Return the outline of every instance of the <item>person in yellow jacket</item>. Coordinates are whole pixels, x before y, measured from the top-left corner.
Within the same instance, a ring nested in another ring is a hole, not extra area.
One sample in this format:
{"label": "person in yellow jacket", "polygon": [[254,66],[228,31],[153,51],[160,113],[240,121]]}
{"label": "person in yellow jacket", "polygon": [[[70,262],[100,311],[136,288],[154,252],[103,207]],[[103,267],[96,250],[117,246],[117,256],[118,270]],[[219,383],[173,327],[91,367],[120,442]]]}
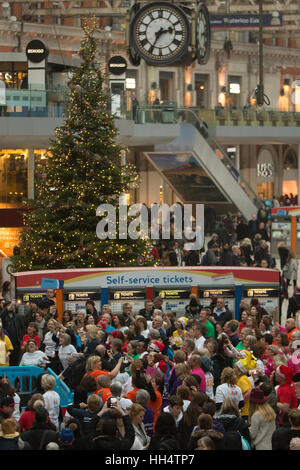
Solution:
{"label": "person in yellow jacket", "polygon": [[8,335],[5,334],[2,327],[2,323],[0,320],[0,367],[8,367],[9,365],[9,360],[10,352],[14,349]]}
{"label": "person in yellow jacket", "polygon": [[182,346],[183,342],[186,337],[187,332],[186,332],[185,328],[187,324],[188,320],[188,318],[186,317],[179,317],[175,322],[175,324],[176,330],[174,331],[172,336],[177,347],[178,345],[178,347]]}
{"label": "person in yellow jacket", "polygon": [[249,400],[250,394],[253,387],[251,381],[247,375],[250,365],[252,360],[252,354],[247,356],[243,359],[241,359],[235,363],[234,368],[236,379],[236,385],[240,387],[242,391],[244,399],[244,405],[241,411],[241,415],[244,419],[248,419],[250,401]]}

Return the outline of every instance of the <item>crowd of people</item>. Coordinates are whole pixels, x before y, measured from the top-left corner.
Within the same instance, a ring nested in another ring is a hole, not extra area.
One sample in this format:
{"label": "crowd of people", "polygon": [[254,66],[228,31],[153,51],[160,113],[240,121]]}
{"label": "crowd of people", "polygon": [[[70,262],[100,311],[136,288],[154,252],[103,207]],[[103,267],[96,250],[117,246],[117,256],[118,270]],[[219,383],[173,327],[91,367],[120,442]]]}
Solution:
{"label": "crowd of people", "polygon": [[[243,299],[236,319],[222,298],[211,298],[210,306],[203,307],[192,294],[184,312],[164,312],[162,299],[146,300],[144,308],[134,313],[130,302],[123,304],[120,313],[112,314],[110,306],[105,304],[99,312],[92,300],[86,302],[85,309],[74,312],[66,310],[60,318],[56,307],[55,293],[51,288],[40,302],[28,301],[21,310],[5,288],[0,304],[0,366],[39,366],[42,372],[27,389],[26,404],[18,380],[12,383],[7,375],[0,373],[0,450],[158,450],[300,450],[300,331],[298,327],[299,309],[293,308],[283,328],[276,320],[278,313],[265,311],[256,298],[248,302]],[[54,390],[57,382],[49,368],[68,386],[73,395],[73,401],[66,407],[62,407],[59,393]]]}
{"label": "crowd of people", "polygon": [[[206,208],[205,217],[205,229],[206,241],[200,249],[190,249],[190,245],[186,241],[174,240],[167,241],[162,239],[157,245],[152,248],[152,254],[158,261],[159,265],[170,266],[240,266],[245,267],[250,266],[268,268],[276,268],[276,261],[272,254],[270,249],[271,231],[271,222],[267,209],[264,205],[258,209],[257,214],[253,214],[251,220],[247,221],[239,211],[236,215],[229,213],[218,222],[214,209],[209,207]],[[291,256],[296,257],[291,252]]]}

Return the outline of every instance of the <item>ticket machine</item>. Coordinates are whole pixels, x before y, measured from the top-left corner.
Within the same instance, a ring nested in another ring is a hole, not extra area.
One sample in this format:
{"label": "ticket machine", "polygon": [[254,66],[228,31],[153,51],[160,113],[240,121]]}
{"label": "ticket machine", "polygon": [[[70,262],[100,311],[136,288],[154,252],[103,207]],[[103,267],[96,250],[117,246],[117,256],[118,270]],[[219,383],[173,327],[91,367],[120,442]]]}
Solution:
{"label": "ticket machine", "polygon": [[69,310],[73,312],[77,312],[79,310],[86,310],[86,301],[90,300],[94,301],[97,312],[101,311],[101,292],[82,292],[77,291],[73,292],[64,292],[64,310]]}
{"label": "ticket machine", "polygon": [[137,314],[140,310],[144,308],[144,304],[146,299],[146,289],[142,290],[110,290],[108,296],[109,300],[109,304],[111,308],[113,314],[116,313],[121,313],[123,304],[129,301],[133,308],[132,312]]}
{"label": "ticket machine", "polygon": [[279,303],[280,295],[279,288],[274,287],[255,288],[252,286],[243,286],[243,298],[249,301],[254,298],[258,299],[260,304],[269,314],[273,315],[275,308],[279,308]]}
{"label": "ticket machine", "polygon": [[225,304],[231,312],[235,312],[235,287],[233,286],[224,287],[216,289],[217,288],[212,288],[208,286],[207,288],[199,288],[199,300],[200,304],[204,307],[208,307],[211,303],[213,297],[220,297],[224,299]]}
{"label": "ticket machine", "polygon": [[160,296],[163,300],[163,305],[162,307],[163,311],[171,311],[175,313],[177,317],[184,315],[186,306],[188,305],[190,301],[191,289],[174,289],[170,290],[162,289],[157,289],[155,292],[155,296]]}

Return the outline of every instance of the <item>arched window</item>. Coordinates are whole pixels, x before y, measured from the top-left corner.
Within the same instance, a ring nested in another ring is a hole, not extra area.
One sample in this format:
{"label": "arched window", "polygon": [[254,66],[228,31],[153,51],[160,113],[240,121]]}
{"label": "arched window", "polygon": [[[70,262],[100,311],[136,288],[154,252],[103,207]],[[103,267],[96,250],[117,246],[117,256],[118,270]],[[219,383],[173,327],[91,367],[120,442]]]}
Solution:
{"label": "arched window", "polygon": [[298,168],[297,159],[296,153],[292,149],[288,149],[284,161],[284,169],[287,170],[297,169]]}

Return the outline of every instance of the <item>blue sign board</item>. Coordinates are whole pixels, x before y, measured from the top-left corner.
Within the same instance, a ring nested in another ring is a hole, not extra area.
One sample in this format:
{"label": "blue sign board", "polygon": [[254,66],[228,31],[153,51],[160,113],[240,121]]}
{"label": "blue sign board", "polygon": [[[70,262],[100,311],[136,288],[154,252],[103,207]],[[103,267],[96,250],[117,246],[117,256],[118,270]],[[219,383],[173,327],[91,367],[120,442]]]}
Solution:
{"label": "blue sign board", "polygon": [[[248,27],[246,28],[255,27],[259,27],[259,14],[210,14],[210,23],[212,28],[239,28]],[[282,15],[276,11],[271,14],[263,14],[263,27],[275,27],[282,26]]]}
{"label": "blue sign board", "polygon": [[53,279],[49,278],[42,278],[41,283],[41,288],[44,289],[62,289],[64,286],[64,281],[60,280]]}

